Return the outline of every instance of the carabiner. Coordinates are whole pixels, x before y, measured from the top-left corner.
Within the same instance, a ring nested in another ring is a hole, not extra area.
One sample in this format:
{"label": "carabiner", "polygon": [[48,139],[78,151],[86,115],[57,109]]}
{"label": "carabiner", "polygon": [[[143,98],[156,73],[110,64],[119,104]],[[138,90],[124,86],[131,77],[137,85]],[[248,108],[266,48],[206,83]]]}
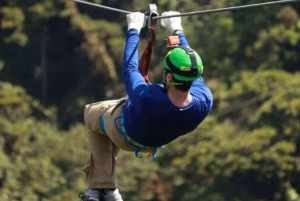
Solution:
{"label": "carabiner", "polygon": [[149,15],[147,16],[148,18],[148,28],[157,28],[158,26],[158,21],[157,19],[155,23],[154,23],[152,18],[159,15],[157,11],[157,7],[156,4],[149,4]]}
{"label": "carabiner", "polygon": [[153,21],[153,17],[157,16],[159,15],[157,11],[157,7],[156,4],[149,4],[149,14],[147,16],[147,21],[148,19],[147,25],[148,23],[148,41],[151,41],[153,46],[154,42],[155,44],[156,38],[156,30],[158,27],[158,23],[159,21],[157,20]]}

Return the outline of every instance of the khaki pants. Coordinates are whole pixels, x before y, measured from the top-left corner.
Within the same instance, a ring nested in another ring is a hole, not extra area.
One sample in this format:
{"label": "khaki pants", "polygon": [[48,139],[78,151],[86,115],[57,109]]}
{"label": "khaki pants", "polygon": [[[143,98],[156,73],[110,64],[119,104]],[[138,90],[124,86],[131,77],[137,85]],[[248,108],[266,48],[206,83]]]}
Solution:
{"label": "khaki pants", "polygon": [[[124,98],[123,101],[117,100],[113,100],[103,101],[86,105],[84,113],[84,118],[86,126],[86,133],[88,137],[90,149],[91,154],[88,162],[82,169],[86,174],[88,178],[88,186],[91,188],[117,188],[117,181],[115,173],[115,167],[117,155],[120,149],[131,151],[125,144],[123,135],[118,131],[116,127],[121,128],[120,121],[119,117],[122,110],[122,107],[125,103]],[[101,116],[105,115],[104,116],[104,125],[106,134],[102,132],[99,121]],[[115,121],[116,117],[118,119]]]}

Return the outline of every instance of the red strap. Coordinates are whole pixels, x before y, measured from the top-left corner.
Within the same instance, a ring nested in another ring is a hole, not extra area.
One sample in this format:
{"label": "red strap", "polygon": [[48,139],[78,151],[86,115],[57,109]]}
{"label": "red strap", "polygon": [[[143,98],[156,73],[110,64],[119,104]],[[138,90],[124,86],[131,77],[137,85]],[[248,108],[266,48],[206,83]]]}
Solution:
{"label": "red strap", "polygon": [[148,33],[149,34],[148,38],[148,42],[147,46],[142,55],[140,61],[139,66],[139,70],[143,76],[146,82],[148,83],[149,81],[148,73],[150,66],[151,59],[152,53],[152,48],[155,42],[156,38],[156,28],[154,27],[150,27]]}

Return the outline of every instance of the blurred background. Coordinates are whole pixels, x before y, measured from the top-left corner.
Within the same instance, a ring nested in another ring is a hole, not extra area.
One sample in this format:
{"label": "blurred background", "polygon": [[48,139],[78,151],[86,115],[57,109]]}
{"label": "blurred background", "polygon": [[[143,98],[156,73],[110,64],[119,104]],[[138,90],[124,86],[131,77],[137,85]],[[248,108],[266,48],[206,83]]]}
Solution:
{"label": "blurred background", "polygon": [[[300,17],[300,2],[285,4],[225,12],[188,16],[181,17],[184,30],[190,44],[201,56],[205,67],[203,77],[214,94],[214,106],[209,116],[193,133],[180,138],[158,151],[156,163],[146,158],[136,158],[133,153],[120,152],[117,169],[119,188],[125,201],[300,201]],[[121,67],[127,26],[125,14],[77,3],[70,0],[0,0],[0,201],[54,201],[79,200],[78,194],[84,191],[87,186],[85,175],[80,169],[89,158],[89,150],[83,122],[83,111],[85,104],[103,100],[120,98],[126,94],[121,77]],[[125,1],[109,0],[90,0],[90,2],[124,10],[146,12],[149,8],[149,4],[156,4],[159,13],[170,10],[182,12],[189,12],[266,2],[258,0],[191,0],[169,1],[165,0],[147,1],[129,0]],[[164,39],[169,36],[168,30],[158,27],[150,71],[150,82],[161,82],[163,61],[166,51]],[[141,31],[140,55],[147,45],[147,29]]]}

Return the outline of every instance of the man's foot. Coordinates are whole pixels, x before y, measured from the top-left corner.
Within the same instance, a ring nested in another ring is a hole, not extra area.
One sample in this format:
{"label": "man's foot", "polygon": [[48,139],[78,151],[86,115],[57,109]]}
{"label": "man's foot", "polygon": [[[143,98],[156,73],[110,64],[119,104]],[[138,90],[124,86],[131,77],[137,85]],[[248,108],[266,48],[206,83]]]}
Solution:
{"label": "man's foot", "polygon": [[120,194],[118,189],[103,189],[102,192],[102,196],[104,200],[105,201],[123,201],[123,200]]}
{"label": "man's foot", "polygon": [[83,194],[79,196],[82,200],[80,201],[100,201],[100,191],[96,189],[92,189],[88,188]]}

